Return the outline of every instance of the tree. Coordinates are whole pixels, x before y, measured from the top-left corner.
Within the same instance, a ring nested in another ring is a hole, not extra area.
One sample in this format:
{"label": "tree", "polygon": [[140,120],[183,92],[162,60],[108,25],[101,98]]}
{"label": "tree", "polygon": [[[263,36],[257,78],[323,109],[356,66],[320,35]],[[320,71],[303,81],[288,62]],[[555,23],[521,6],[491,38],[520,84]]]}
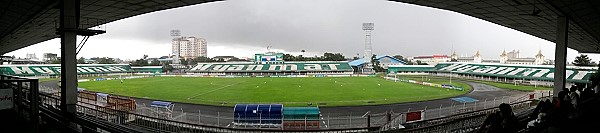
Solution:
{"label": "tree", "polygon": [[215,60],[207,57],[201,56],[199,57],[198,57],[191,63],[189,64],[197,64],[199,62],[216,62]]}
{"label": "tree", "polygon": [[302,57],[306,51],[305,50],[301,50],[302,54]]}
{"label": "tree", "polygon": [[591,60],[587,55],[581,54],[581,55],[576,57],[572,64],[576,66],[596,66],[596,63],[592,61]]}
{"label": "tree", "polygon": [[284,54],[283,56],[283,60],[288,61],[296,61],[296,57],[292,55],[288,54]]}
{"label": "tree", "polygon": [[359,52],[358,54],[357,52],[355,57],[353,57],[353,60],[357,60],[360,59]]}
{"label": "tree", "polygon": [[60,57],[54,60],[51,60],[50,63],[53,64],[61,64],[61,58]]}
{"label": "tree", "polygon": [[228,62],[233,61],[249,61],[245,59],[235,58],[231,58],[233,59],[228,60]]}
{"label": "tree", "polygon": [[162,66],[162,71],[165,72],[170,72],[174,70],[173,66],[168,63],[164,63]]}
{"label": "tree", "polygon": [[306,59],[302,56],[304,55],[299,55],[296,60],[300,61],[304,61]]}
{"label": "tree", "polygon": [[591,75],[588,80],[591,82],[591,87],[595,87],[599,85],[600,85],[600,64],[596,66],[598,66],[598,69],[596,69],[596,72],[592,74]]}
{"label": "tree", "polygon": [[150,66],[160,66],[160,61],[159,60],[154,58],[153,61],[152,59],[149,65]]}
{"label": "tree", "polygon": [[135,61],[130,64],[132,66],[148,66],[148,62],[144,59],[139,59]]}
{"label": "tree", "polygon": [[105,57],[101,57],[103,58],[97,58],[97,60],[95,60],[99,63],[97,64],[116,64],[116,63],[113,58]]}
{"label": "tree", "polygon": [[383,72],[385,69],[384,68],[380,66],[380,64],[379,60],[376,59],[376,55],[374,55],[371,57],[371,61],[373,68],[374,71],[375,69],[375,72]]}
{"label": "tree", "polygon": [[323,61],[344,61],[345,59],[345,57],[340,53],[331,53],[325,52],[327,53],[323,53],[325,54],[321,57]]}
{"label": "tree", "polygon": [[416,64],[406,58],[402,57],[404,56],[398,55],[394,55],[393,57],[403,61],[408,65],[411,65]]}
{"label": "tree", "polygon": [[85,59],[84,57],[80,57],[77,61],[78,64],[86,64]]}
{"label": "tree", "polygon": [[143,59],[147,57],[147,55],[144,55],[144,57],[140,59],[134,61],[129,64],[132,66],[148,66],[148,64],[147,60]]}
{"label": "tree", "polygon": [[187,62],[189,61],[184,58],[183,58],[181,59],[180,60],[180,64],[186,66],[187,66],[189,62]]}

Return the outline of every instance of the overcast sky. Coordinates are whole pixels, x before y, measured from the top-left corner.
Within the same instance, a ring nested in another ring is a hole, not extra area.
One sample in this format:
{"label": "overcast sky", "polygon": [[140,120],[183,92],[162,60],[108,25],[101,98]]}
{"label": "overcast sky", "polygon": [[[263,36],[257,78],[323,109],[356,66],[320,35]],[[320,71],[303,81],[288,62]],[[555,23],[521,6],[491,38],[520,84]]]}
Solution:
{"label": "overcast sky", "polygon": [[[208,57],[231,55],[239,57],[252,57],[254,53],[265,52],[267,46],[272,46],[272,50],[299,55],[301,50],[306,50],[305,56],[322,55],[323,52],[343,53],[347,57],[354,57],[358,53],[362,58],[364,51],[365,33],[361,28],[363,22],[375,22],[373,34],[373,54],[413,56],[439,54],[450,55],[453,49],[460,55],[472,55],[479,49],[484,59],[498,59],[502,51],[521,50],[521,57],[533,57],[539,49],[549,59],[554,59],[554,44],[550,42],[524,33],[459,13],[432,8],[382,0],[233,0],[189,6],[145,14],[109,23],[105,35],[91,36],[77,57],[109,57],[125,59],[139,59],[145,54],[155,57],[171,54],[170,29],[180,29],[183,36],[195,36],[205,38],[208,43]],[[46,52],[60,54],[60,39],[54,39],[6,54],[24,58],[26,53],[36,53],[39,59]],[[567,60],[571,61],[578,55],[577,51],[569,49]],[[600,60],[599,55],[590,55],[594,61]]]}

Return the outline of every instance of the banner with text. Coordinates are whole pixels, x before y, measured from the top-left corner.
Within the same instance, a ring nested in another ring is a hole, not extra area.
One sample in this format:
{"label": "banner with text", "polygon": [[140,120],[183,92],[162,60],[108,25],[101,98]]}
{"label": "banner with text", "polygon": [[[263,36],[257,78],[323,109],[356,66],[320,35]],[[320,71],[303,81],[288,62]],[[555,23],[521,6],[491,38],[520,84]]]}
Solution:
{"label": "banner with text", "polygon": [[[45,65],[0,65],[0,74],[13,75],[19,76],[50,75],[48,76],[60,75],[61,69],[60,64]],[[78,74],[97,74],[110,73],[129,72],[131,68],[128,64],[79,64],[77,67]]]}
{"label": "banner with text", "polygon": [[0,110],[9,109],[13,108],[13,90],[11,89],[0,89]]}
{"label": "banner with text", "polygon": [[200,72],[303,72],[326,71],[353,71],[352,67],[346,62],[332,62],[314,63],[310,63],[295,63],[273,64],[237,64],[225,63],[221,64],[217,63],[213,63],[199,64],[191,69],[191,71]]}

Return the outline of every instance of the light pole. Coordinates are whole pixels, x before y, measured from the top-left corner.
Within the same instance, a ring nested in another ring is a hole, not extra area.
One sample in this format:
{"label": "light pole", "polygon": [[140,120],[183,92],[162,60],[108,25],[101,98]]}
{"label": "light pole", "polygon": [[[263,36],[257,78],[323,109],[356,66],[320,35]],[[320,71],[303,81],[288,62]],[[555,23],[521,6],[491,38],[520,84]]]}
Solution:
{"label": "light pole", "polygon": [[363,71],[364,72],[366,71],[371,72],[373,71],[373,67],[371,63],[371,57],[373,56],[372,49],[372,37],[371,33],[374,29],[374,23],[363,23],[362,26],[362,30],[364,30],[366,34],[365,35],[365,51],[364,60],[368,63],[364,66]]}
{"label": "light pole", "polygon": [[452,70],[450,70],[450,80],[449,81],[451,86],[452,82]]}

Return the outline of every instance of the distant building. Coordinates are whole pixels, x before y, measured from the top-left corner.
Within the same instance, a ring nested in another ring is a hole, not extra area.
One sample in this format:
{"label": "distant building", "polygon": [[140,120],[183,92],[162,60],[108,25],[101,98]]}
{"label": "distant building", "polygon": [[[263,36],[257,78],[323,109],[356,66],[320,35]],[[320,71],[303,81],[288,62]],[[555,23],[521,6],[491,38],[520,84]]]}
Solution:
{"label": "distant building", "polygon": [[45,53],[44,52],[43,57],[42,61],[48,62],[47,61],[57,60],[58,58],[57,54],[51,53]]}
{"label": "distant building", "polygon": [[25,60],[26,59],[35,60],[39,60],[36,55],[35,53],[29,54],[31,53],[27,53],[26,56]]}
{"label": "distant building", "polygon": [[417,56],[410,58],[411,62],[416,62],[418,61],[422,63],[426,63],[430,65],[435,65],[440,62],[448,62],[452,59],[447,55],[429,55],[425,56]]}
{"label": "distant building", "polygon": [[118,64],[124,63],[124,61],[122,59],[118,58],[113,58],[114,62]]}
{"label": "distant building", "polygon": [[545,61],[545,57],[541,52],[541,50],[539,50],[537,54],[536,53],[535,58],[528,57],[526,58],[521,58],[520,55],[520,51],[516,51],[514,50],[506,54],[506,51],[502,51],[504,52],[500,55],[500,63],[505,64],[519,64],[530,65],[534,65],[549,64]]}
{"label": "distant building", "polygon": [[541,50],[540,49],[533,59],[533,57],[526,57],[524,58],[520,57],[520,51],[516,50],[514,50],[510,52],[503,51],[500,55],[500,59],[483,59],[481,56],[480,52],[478,51],[472,56],[467,56],[459,57],[454,51],[451,56],[451,60],[455,60],[457,62],[478,63],[490,63],[511,64],[532,65],[553,64],[549,61],[545,60],[544,56],[541,52]]}
{"label": "distant building", "polygon": [[87,64],[98,64],[98,61],[97,60],[89,59],[84,59],[84,63]]}
{"label": "distant building", "polygon": [[[380,62],[380,66],[386,69],[391,65],[406,65],[406,62],[403,61],[388,55],[379,55],[374,58]],[[349,64],[353,67],[354,67],[358,68],[354,70],[362,70],[361,68],[365,66],[365,64],[370,63],[372,63],[363,58],[349,62],[348,64]]]}
{"label": "distant building", "polygon": [[207,57],[207,43],[205,39],[197,37],[180,37],[178,38],[174,38],[172,41],[172,53],[174,54],[178,54],[180,58],[181,57],[187,59],[193,59],[202,56]]}
{"label": "distant building", "polygon": [[217,61],[222,59],[224,61],[228,61],[234,59],[238,59],[236,57],[232,56],[217,56],[213,57],[214,60],[218,60]]}
{"label": "distant building", "polygon": [[[146,60],[148,64],[150,64],[154,62],[156,60],[157,62],[159,58],[147,58]],[[160,61],[159,60],[159,62],[160,62]]]}
{"label": "distant building", "polygon": [[451,60],[456,60],[456,62],[465,62],[482,63],[483,61],[483,60],[479,51],[479,50],[472,56],[463,56],[459,57],[454,50],[453,54],[451,56]]}

